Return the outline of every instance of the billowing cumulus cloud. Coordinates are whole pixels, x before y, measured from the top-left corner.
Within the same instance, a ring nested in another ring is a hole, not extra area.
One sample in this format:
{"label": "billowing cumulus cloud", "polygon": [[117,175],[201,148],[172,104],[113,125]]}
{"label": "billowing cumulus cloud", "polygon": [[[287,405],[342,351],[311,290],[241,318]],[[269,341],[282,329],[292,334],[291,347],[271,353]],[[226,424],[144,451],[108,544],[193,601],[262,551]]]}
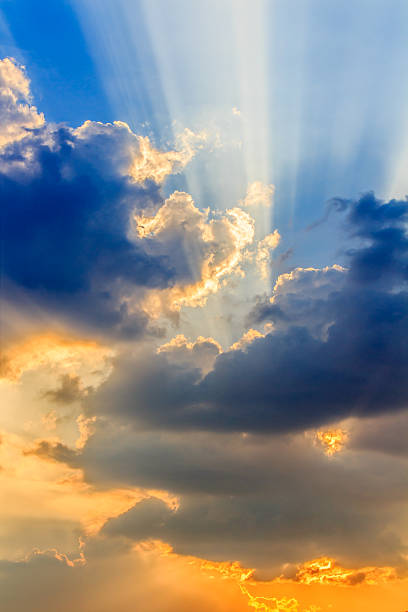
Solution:
{"label": "billowing cumulus cloud", "polygon": [[19,118],[18,131],[14,116],[6,115],[5,125],[10,134],[0,155],[1,202],[4,211],[2,272],[5,278],[6,293],[15,303],[23,303],[26,295],[39,307],[69,322],[125,338],[143,334],[149,325],[149,317],[179,309],[183,305],[200,305],[226,281],[229,275],[242,273],[240,264],[253,237],[253,220],[241,208],[232,208],[224,214],[213,215],[198,208],[188,193],[176,192],[165,201],[160,187],[169,174],[180,172],[207,140],[205,132],[195,133],[187,129],[178,136],[175,150],[158,151],[147,137],[134,134],[126,123],[117,121],[111,124],[87,121],[76,129],[45,124],[32,107],[21,105],[19,97],[29,98],[29,83],[22,68],[7,58],[1,65],[0,91]]}
{"label": "billowing cumulus cloud", "polygon": [[316,337],[323,338],[332,322],[330,310],[331,306],[330,297],[333,293],[343,290],[347,277],[347,269],[337,264],[322,268],[295,268],[291,271],[280,275],[275,282],[271,296],[267,295],[258,297],[248,317],[248,324],[273,323],[275,329],[286,330],[290,327],[296,326],[305,327]]}
{"label": "billowing cumulus cloud", "polygon": [[169,356],[172,362],[176,362],[185,367],[192,363],[201,370],[205,374],[212,369],[216,358],[222,351],[220,344],[212,338],[199,337],[193,342],[188,341],[184,336],[180,334],[175,337],[167,343],[163,344],[159,347],[157,352]]}
{"label": "billowing cumulus cloud", "polygon": [[20,66],[11,58],[6,58],[0,61],[0,115],[2,119],[0,130],[0,148],[8,144],[23,138],[32,130],[38,128],[44,124],[44,118],[43,114],[38,112],[36,107],[30,104],[30,82],[25,72],[24,67]]}
{"label": "billowing cumulus cloud", "polygon": [[203,131],[196,134],[187,128],[177,137],[178,150],[165,152],[155,150],[150,141],[147,137],[138,137],[139,152],[134,158],[129,168],[129,173],[133,180],[137,182],[142,182],[146,180],[152,180],[157,183],[162,183],[168,175],[182,171],[185,166],[191,161],[197,151],[204,146],[207,140],[207,134]]}
{"label": "billowing cumulus cloud", "polygon": [[[131,185],[126,177],[98,165],[98,147],[113,145],[117,137],[129,131],[119,126],[117,134],[113,127],[102,134],[98,133],[92,146],[87,139],[77,137],[65,127],[45,134],[24,139],[13,145],[13,155],[24,159],[24,149],[29,147],[31,152],[29,167],[13,168],[0,176],[3,207],[7,212],[3,234],[4,255],[3,270],[10,293],[23,290],[45,309],[57,311],[69,318],[73,315],[91,325],[130,334],[139,332],[146,326],[146,318],[141,311],[132,311],[124,299],[132,294],[133,287],[153,287],[157,285],[170,285],[174,279],[173,270],[165,259],[149,257],[138,244],[128,236],[130,214],[135,207],[159,198],[157,189],[154,185],[146,189],[138,185]],[[4,155],[11,154],[9,148]]]}
{"label": "billowing cumulus cloud", "polygon": [[244,274],[240,266],[245,257],[245,249],[252,243],[254,236],[254,221],[245,211],[237,207],[227,210],[225,214],[210,214],[210,210],[200,211],[189,194],[175,191],[164,203],[154,216],[137,215],[135,219],[137,223],[137,233],[147,252],[160,256],[170,253],[176,276],[180,280],[175,287],[161,291],[153,291],[147,298],[146,309],[153,313],[161,313],[167,308],[179,310],[182,305],[201,306],[205,304],[207,297],[218,290],[231,274]]}
{"label": "billowing cumulus cloud", "polygon": [[[357,242],[347,253],[347,269],[337,266],[320,270],[296,270],[278,279],[271,299],[257,303],[250,317],[253,323],[272,323],[272,331],[246,345],[244,350],[225,351],[217,357],[213,370],[201,381],[193,367],[180,368],[160,355],[154,356],[140,368],[125,360],[93,400],[95,409],[118,415],[148,427],[248,431],[291,431],[333,422],[352,415],[368,415],[405,408],[408,398],[407,378],[408,354],[405,339],[408,329],[408,297],[406,292],[408,239],[405,232],[408,209],[407,202],[383,203],[370,194],[349,205],[345,221],[348,234]],[[161,380],[160,389],[154,381]]]}

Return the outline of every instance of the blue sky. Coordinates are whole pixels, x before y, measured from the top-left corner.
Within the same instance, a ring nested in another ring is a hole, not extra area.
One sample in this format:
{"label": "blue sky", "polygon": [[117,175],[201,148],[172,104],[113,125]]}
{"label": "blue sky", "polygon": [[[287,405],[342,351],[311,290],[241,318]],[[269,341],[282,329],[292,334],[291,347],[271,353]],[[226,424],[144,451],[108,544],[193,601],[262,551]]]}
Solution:
{"label": "blue sky", "polygon": [[[324,235],[309,241],[302,230],[322,215],[326,199],[336,196],[351,197],[371,189],[382,197],[394,196],[395,182],[393,174],[406,140],[405,75],[408,64],[406,3],[375,1],[341,4],[314,0],[287,2],[256,2],[250,10],[246,2],[165,2],[145,3],[141,1],[61,2],[20,0],[2,3],[2,14],[11,36],[2,38],[3,54],[16,56],[30,71],[33,95],[49,121],[78,125],[87,119],[103,121],[124,120],[135,129],[153,135],[159,144],[171,138],[173,120],[192,128],[212,122],[227,141],[223,150],[194,162],[186,175],[191,190],[201,206],[225,207],[242,196],[246,181],[259,180],[276,184],[275,220],[290,248],[296,242],[300,257],[309,256],[311,264],[321,264],[323,248],[327,257]],[[242,118],[230,115],[233,107],[242,111]],[[239,140],[243,147],[238,151],[231,143]],[[183,178],[179,176],[175,185],[183,185]]]}
{"label": "blue sky", "polygon": [[[111,120],[111,112],[95,70],[94,64],[87,48],[78,20],[70,2],[49,0],[39,3],[34,3],[27,0],[21,2],[3,2],[1,8],[4,22],[8,25],[9,37],[5,34],[1,41],[2,55],[11,55],[31,68],[32,87],[37,103],[41,105],[50,121],[64,122],[78,124],[89,118],[105,121]],[[27,16],[21,19],[22,11]]]}

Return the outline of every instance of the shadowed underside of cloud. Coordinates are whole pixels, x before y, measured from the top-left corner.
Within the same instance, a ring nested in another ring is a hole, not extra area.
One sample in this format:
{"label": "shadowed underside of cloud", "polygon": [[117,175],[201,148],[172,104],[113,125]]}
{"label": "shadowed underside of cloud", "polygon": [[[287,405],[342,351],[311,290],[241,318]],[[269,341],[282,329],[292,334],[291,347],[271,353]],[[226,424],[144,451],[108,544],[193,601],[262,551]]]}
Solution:
{"label": "shadowed underside of cloud", "polygon": [[408,240],[405,229],[408,216],[408,203],[404,201],[381,202],[369,193],[357,201],[346,204],[345,230],[356,245],[345,250],[349,268],[298,269],[278,279],[272,297],[259,299],[250,316],[253,323],[271,323],[274,329],[264,337],[257,337],[242,350],[227,351],[218,356],[213,369],[203,379],[192,365],[183,367],[170,361],[163,355],[153,355],[137,368],[131,359],[123,359],[110,379],[90,401],[92,410],[118,415],[148,427],[160,428],[250,431],[284,431],[299,430],[353,415],[365,416],[406,407],[408,398],[408,346],[405,340],[408,332],[408,294],[406,288],[408,273]]}
{"label": "shadowed underside of cloud", "polygon": [[[147,137],[134,134],[125,123],[104,124],[88,121],[76,129],[60,125],[47,124],[30,103],[28,79],[23,69],[12,60],[0,60],[0,104],[8,106],[4,124],[0,132],[1,271],[5,296],[17,304],[27,298],[44,310],[69,319],[70,323],[86,326],[113,336],[132,337],[142,334],[147,328],[156,303],[169,312],[190,300],[202,305],[210,293],[216,292],[227,275],[238,272],[243,250],[253,239],[253,220],[247,213],[238,208],[209,216],[209,210],[200,211],[188,193],[175,192],[165,201],[161,187],[167,176],[181,171],[206,141],[206,133],[196,134],[186,128],[177,139],[178,150],[158,151]],[[163,312],[153,313],[156,318]]]}
{"label": "shadowed underside of cloud", "polygon": [[3,245],[2,270],[7,282],[16,287],[30,293],[32,299],[44,307],[82,319],[89,323],[104,328],[119,326],[125,322],[127,329],[142,330],[145,324],[142,313],[131,316],[121,296],[129,292],[129,285],[146,287],[167,286],[173,282],[173,272],[164,258],[152,258],[127,237],[131,207],[158,197],[155,185],[145,189],[129,184],[124,177],[107,176],[86,159],[86,151],[78,151],[75,140],[67,130],[61,129],[51,135],[51,145],[39,138],[29,143],[24,139],[14,147],[31,147],[36,170],[27,176],[16,173],[1,174],[0,181],[3,215],[2,241]]}
{"label": "shadowed underside of cloud", "polygon": [[134,541],[157,539],[171,543],[179,554],[200,556],[219,560],[237,558],[244,564],[254,564],[269,578],[278,575],[283,563],[298,563],[330,551],[349,563],[380,562],[390,562],[404,570],[403,552],[406,548],[391,530],[384,529],[385,513],[382,508],[378,517],[369,514],[365,520],[361,511],[353,515],[352,511],[331,503],[325,508],[323,502],[317,505],[323,514],[319,515],[312,496],[298,496],[305,504],[301,511],[290,505],[297,502],[294,495],[286,497],[286,492],[279,495],[261,495],[254,497],[225,497],[183,499],[181,507],[176,511],[169,510],[161,500],[153,498],[144,500],[122,515],[109,521],[101,532],[110,536],[123,536]]}
{"label": "shadowed underside of cloud", "polygon": [[[159,152],[152,147],[146,152],[147,139],[138,138],[124,123],[102,124],[87,122],[76,130],[63,126],[47,125],[30,102],[30,83],[23,68],[10,58],[0,61],[0,103],[7,108],[0,134],[0,167],[2,272],[4,293],[16,301],[18,293],[22,291],[43,308],[70,315],[99,327],[111,329],[125,327],[126,334],[139,332],[146,326],[146,317],[134,308],[132,313],[123,297],[131,293],[130,287],[166,287],[174,284],[175,274],[166,257],[148,255],[143,247],[131,238],[131,214],[136,209],[158,206],[163,199],[153,171],[164,164]],[[133,179],[132,166],[138,161],[138,180]],[[174,169],[170,161],[166,167],[168,174]]]}
{"label": "shadowed underside of cloud", "polygon": [[63,463],[84,470],[85,480],[97,487],[150,487],[170,490],[179,498],[178,508],[170,508],[158,498],[151,497],[106,523],[102,533],[107,536],[122,536],[134,542],[149,539],[160,539],[171,543],[179,554],[190,554],[212,559],[239,559],[244,565],[255,566],[272,575],[279,574],[282,563],[296,563],[327,554],[346,564],[390,564],[406,571],[406,527],[400,523],[408,503],[406,464],[405,458],[347,451],[331,460],[306,436],[271,436],[201,433],[141,433],[100,423],[80,453],[54,441],[43,441],[25,452],[46,461]]}

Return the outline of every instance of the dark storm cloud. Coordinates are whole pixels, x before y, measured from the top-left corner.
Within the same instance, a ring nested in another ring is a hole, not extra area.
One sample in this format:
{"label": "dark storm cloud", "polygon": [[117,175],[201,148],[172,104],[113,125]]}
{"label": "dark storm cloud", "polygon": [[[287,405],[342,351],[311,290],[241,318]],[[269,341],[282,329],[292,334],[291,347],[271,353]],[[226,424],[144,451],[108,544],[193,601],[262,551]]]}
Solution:
{"label": "dark storm cloud", "polygon": [[389,455],[404,457],[408,457],[408,414],[405,410],[403,413],[391,414],[387,414],[377,418],[361,421],[359,420],[352,426],[349,444],[350,448],[360,451],[366,451]]}
{"label": "dark storm cloud", "polygon": [[[214,559],[238,559],[245,565],[277,571],[281,563],[289,562],[296,563],[325,554],[333,556],[350,565],[363,565],[367,563],[387,563],[404,566],[403,555],[406,550],[403,540],[397,537],[396,521],[408,503],[406,465],[404,460],[373,455],[343,455],[330,460],[306,438],[301,437],[290,439],[244,438],[233,435],[216,437],[209,435],[205,439],[193,433],[188,441],[181,436],[176,440],[150,437],[151,452],[142,436],[135,436],[132,443],[122,448],[106,439],[95,440],[82,457],[87,475],[98,476],[101,483],[115,470],[115,482],[143,483],[147,475],[151,486],[163,486],[166,481],[172,491],[181,492],[180,507],[176,512],[156,498],[147,499],[119,517],[108,522],[104,529],[105,535],[122,535],[133,540],[160,539],[170,542],[179,553],[196,555]],[[108,450],[107,456],[100,457],[97,448]],[[212,470],[217,461],[219,466],[217,474]],[[183,454],[184,464],[179,460]]]}
{"label": "dark storm cloud", "polygon": [[[283,563],[298,563],[324,555],[333,555],[343,563],[362,565],[366,563],[389,563],[400,567],[404,566],[403,555],[406,548],[396,535],[390,531],[382,532],[386,514],[382,508],[376,518],[372,513],[364,517],[362,513],[352,514],[352,510],[319,500],[286,498],[284,492],[276,496],[258,496],[253,498],[225,497],[182,499],[180,508],[174,512],[160,500],[152,498],[143,501],[123,515],[108,522],[102,533],[112,536],[125,536],[135,541],[150,539],[159,539],[171,543],[178,554],[191,555],[218,560],[237,559],[245,566],[255,566],[272,577],[279,573]],[[289,502],[306,503],[300,510],[289,506]]]}
{"label": "dark storm cloud", "polygon": [[408,201],[391,200],[387,205],[376,199],[373,193],[368,193],[350,207],[347,219],[350,233],[354,236],[369,241],[367,245],[349,251],[351,279],[358,285],[366,286],[372,284],[383,286],[390,289],[396,284],[406,281],[408,277],[408,243],[406,231],[406,226],[408,218]]}
{"label": "dark storm cloud", "polygon": [[122,536],[132,541],[154,538],[170,542],[179,553],[220,560],[237,559],[247,566],[255,566],[270,575],[280,574],[282,563],[297,563],[324,555],[332,556],[347,566],[361,566],[369,564],[392,565],[405,569],[406,531],[400,520],[405,515],[408,502],[408,475],[406,458],[389,456],[377,452],[346,449],[334,457],[328,458],[310,436],[274,436],[202,433],[192,432],[187,436],[183,433],[137,432],[101,421],[82,451],[75,451],[55,441],[42,441],[27,452],[45,460],[61,462],[84,471],[84,480],[95,488],[132,487],[170,491],[180,498],[180,508],[175,512],[157,498],[146,500],[116,519],[109,521],[102,533],[110,538]]}
{"label": "dark storm cloud", "polygon": [[124,536],[134,541],[152,538],[170,542],[179,553],[220,560],[239,559],[244,565],[257,567],[273,575],[280,572],[282,563],[297,563],[323,555],[333,556],[349,567],[371,564],[405,566],[405,530],[398,525],[408,505],[407,460],[370,451],[344,451],[330,460],[310,437],[298,436],[291,437],[245,436],[234,434],[168,434],[137,433],[101,424],[82,452],[72,451],[60,443],[43,441],[28,452],[42,459],[61,462],[84,470],[85,480],[98,488],[143,486],[148,489],[166,489],[180,496],[180,508],[174,512],[156,498],[146,500],[121,516],[108,522],[103,532],[107,537]]}
{"label": "dark storm cloud", "polygon": [[218,356],[213,370],[201,380],[193,365],[181,367],[170,362],[162,355],[152,355],[136,366],[132,360],[123,359],[111,377],[90,400],[90,409],[123,417],[145,427],[179,429],[199,429],[221,431],[293,431],[332,422],[351,415],[367,416],[406,407],[408,399],[408,343],[408,295],[405,284],[408,272],[408,241],[405,230],[408,214],[408,203],[404,201],[381,202],[370,193],[346,206],[345,229],[356,245],[347,250],[348,270],[337,267],[320,270],[296,270],[282,278],[273,303],[257,304],[252,314],[252,320],[277,323],[275,331],[262,338],[257,338],[243,350],[228,351]]}
{"label": "dark storm cloud", "polygon": [[158,187],[152,183],[146,183],[142,186],[131,182],[119,170],[121,149],[126,149],[128,130],[120,126],[111,126],[111,130],[101,134],[91,132],[81,138],[68,128],[59,128],[54,131],[43,129],[5,149],[0,157],[0,185],[2,220],[1,232],[2,250],[1,270],[4,282],[27,291],[39,304],[103,328],[117,329],[127,335],[136,333],[146,326],[146,318],[140,313],[131,316],[119,296],[131,287],[168,287],[174,282],[174,272],[165,257],[147,255],[141,246],[129,236],[131,210],[162,202]]}

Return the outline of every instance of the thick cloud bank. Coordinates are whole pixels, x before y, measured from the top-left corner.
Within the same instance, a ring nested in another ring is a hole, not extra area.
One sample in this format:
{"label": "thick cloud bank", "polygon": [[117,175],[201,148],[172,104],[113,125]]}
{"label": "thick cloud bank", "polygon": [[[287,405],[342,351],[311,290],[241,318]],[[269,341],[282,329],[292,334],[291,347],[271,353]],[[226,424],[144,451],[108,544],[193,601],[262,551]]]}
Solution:
{"label": "thick cloud bank", "polygon": [[5,295],[14,302],[33,301],[38,308],[69,320],[71,324],[126,338],[141,336],[152,318],[179,310],[183,304],[203,305],[210,294],[216,292],[228,275],[239,273],[245,249],[253,240],[253,220],[241,207],[218,213],[200,210],[188,193],[175,192],[167,200],[160,189],[168,175],[180,172],[206,142],[206,132],[195,133],[186,128],[176,139],[176,150],[158,151],[147,136],[136,135],[123,121],[109,124],[88,121],[76,129],[61,125],[47,124],[30,103],[29,82],[22,67],[9,58],[0,61],[0,110],[5,120],[0,137],[0,172],[2,275]]}
{"label": "thick cloud bank", "polygon": [[91,402],[95,410],[117,414],[147,427],[262,432],[299,430],[355,415],[365,416],[405,408],[408,400],[407,370],[408,296],[406,285],[408,273],[408,240],[405,228],[408,217],[408,201],[381,202],[371,193],[354,202],[343,202],[341,208],[346,209],[344,227],[348,239],[345,253],[347,268],[337,266],[321,269],[297,269],[278,278],[272,297],[259,298],[250,315],[251,324],[269,323],[273,328],[266,336],[256,337],[241,350],[227,351],[217,357],[214,367],[202,380],[199,370],[171,362],[163,354],[153,355],[141,366],[124,359],[110,379]]}

